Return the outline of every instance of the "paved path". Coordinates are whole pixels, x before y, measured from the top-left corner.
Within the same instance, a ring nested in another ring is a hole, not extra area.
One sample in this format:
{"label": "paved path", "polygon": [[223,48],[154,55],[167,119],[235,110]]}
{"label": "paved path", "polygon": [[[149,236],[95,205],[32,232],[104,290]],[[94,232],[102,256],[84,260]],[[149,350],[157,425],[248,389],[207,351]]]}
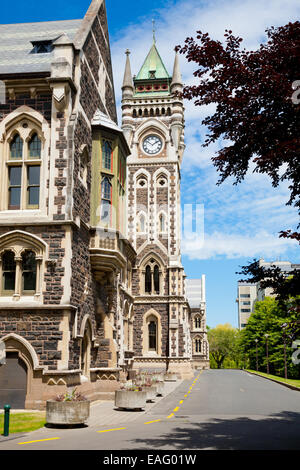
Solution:
{"label": "paved path", "polygon": [[[245,450],[252,449],[262,450],[279,449],[300,449],[300,392],[291,390],[281,385],[239,370],[209,370],[195,376],[191,381],[185,381],[178,385],[170,394],[148,409],[142,415],[116,412],[112,420],[105,413],[101,416],[109,426],[105,425],[100,415],[92,420],[86,428],[68,430],[44,429],[29,434],[25,437],[0,444],[0,449],[27,450],[31,449],[114,450],[144,449],[151,450],[239,449]],[[48,438],[52,440],[23,444],[19,443]]]}

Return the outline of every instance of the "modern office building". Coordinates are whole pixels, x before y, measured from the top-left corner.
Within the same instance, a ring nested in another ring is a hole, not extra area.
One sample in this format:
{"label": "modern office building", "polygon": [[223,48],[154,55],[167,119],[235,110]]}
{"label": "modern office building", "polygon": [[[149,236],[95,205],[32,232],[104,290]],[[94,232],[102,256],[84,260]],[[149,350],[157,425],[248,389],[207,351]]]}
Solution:
{"label": "modern office building", "polygon": [[[274,296],[271,288],[262,289],[259,283],[249,283],[241,281],[238,282],[237,297],[236,301],[238,305],[238,320],[239,330],[246,326],[250,316],[254,309],[255,302],[262,300],[266,297],[270,297]],[[259,266],[267,269],[273,267],[277,267],[287,276],[295,269],[300,269],[300,264],[294,264],[289,261],[282,261],[278,260],[269,262],[264,260],[263,258],[259,258]]]}
{"label": "modern office building", "polygon": [[197,368],[209,368],[209,344],[207,339],[206,316],[206,302],[205,279],[205,275],[202,275],[201,279],[185,279],[185,287],[186,295],[190,308],[191,313],[190,322],[191,343],[193,366]]}

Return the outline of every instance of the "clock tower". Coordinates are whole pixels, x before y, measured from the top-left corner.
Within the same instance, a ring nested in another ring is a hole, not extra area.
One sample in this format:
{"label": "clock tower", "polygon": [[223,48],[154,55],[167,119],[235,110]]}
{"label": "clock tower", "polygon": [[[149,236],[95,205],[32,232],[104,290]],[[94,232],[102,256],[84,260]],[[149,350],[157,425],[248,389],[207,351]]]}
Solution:
{"label": "clock tower", "polygon": [[134,297],[134,338],[133,351],[128,351],[127,357],[134,356],[134,367],[142,367],[162,368],[167,360],[169,369],[183,373],[186,377],[190,375],[191,344],[189,322],[189,308],[185,295],[184,286],[185,275],[181,260],[180,240],[181,236],[180,187],[180,171],[185,146],[184,141],[184,109],[182,100],[179,95],[183,88],[177,52],[175,56],[173,74],[169,75],[159,53],[153,37],[153,43],[138,74],[132,77],[129,55],[130,51],[126,51],[126,63],[122,91],[122,128],[132,153],[127,159],[127,202],[128,238],[137,252],[137,262],[133,271],[132,290]]}

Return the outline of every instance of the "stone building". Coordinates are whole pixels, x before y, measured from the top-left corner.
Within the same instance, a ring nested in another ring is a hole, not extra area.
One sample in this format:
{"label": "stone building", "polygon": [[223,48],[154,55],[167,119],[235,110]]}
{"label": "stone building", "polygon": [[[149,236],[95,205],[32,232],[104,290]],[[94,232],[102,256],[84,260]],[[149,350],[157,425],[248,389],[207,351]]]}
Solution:
{"label": "stone building", "polygon": [[5,86],[6,98],[2,101],[0,88],[0,407],[9,402],[13,408],[44,408],[46,400],[76,387],[90,399],[110,398],[128,369],[168,368],[186,379],[192,376],[192,346],[191,335],[193,312],[185,293],[185,275],[181,260],[180,170],[184,149],[184,112],[182,100],[176,94],[183,90],[177,54],[172,77],[168,74],[154,42],[138,75],[132,78],[128,52],[122,92],[122,128],[118,128],[105,4],[103,0],[93,0],[83,20],[1,25],[0,84]]}
{"label": "stone building", "polygon": [[133,299],[131,291],[131,275],[136,253],[125,236],[126,159],[130,150],[117,121],[105,4],[103,0],[93,0],[83,20],[58,21],[1,26],[0,79],[5,85],[6,99],[0,106],[0,338],[6,354],[0,365],[0,408],[8,401],[13,407],[39,408],[45,406],[45,400],[75,385],[91,399],[106,397],[116,388],[121,371],[117,364],[124,362],[125,349],[122,334],[130,348],[133,342]]}
{"label": "stone building", "polygon": [[202,275],[201,279],[185,279],[186,296],[189,304],[191,315],[190,323],[191,327],[190,329],[192,348],[192,363],[194,368],[207,369],[209,368],[209,345],[207,337],[206,318],[206,300],[205,279],[205,275]]}
{"label": "stone building", "polygon": [[128,180],[127,192],[128,210],[128,237],[137,253],[136,264],[133,270],[132,291],[134,298],[134,339],[133,350],[127,353],[133,357],[133,367],[160,368],[167,362],[169,370],[179,372],[185,377],[190,377],[191,371],[190,310],[185,294],[184,285],[185,275],[181,260],[180,240],[181,236],[180,191],[180,170],[185,146],[184,141],[184,112],[183,103],[177,94],[183,88],[179,65],[178,54],[175,55],[173,74],[169,75],[157,49],[154,38],[151,48],[138,74],[132,78],[129,50],[127,54],[122,93],[122,127],[132,154],[127,158]]}

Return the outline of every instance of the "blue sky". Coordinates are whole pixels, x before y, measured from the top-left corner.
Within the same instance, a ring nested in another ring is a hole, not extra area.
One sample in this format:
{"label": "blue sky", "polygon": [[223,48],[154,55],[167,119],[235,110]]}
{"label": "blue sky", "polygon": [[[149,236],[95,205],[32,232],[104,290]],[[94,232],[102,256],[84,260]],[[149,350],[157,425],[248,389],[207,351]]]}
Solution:
{"label": "blue sky", "polygon": [[[187,276],[195,278],[206,273],[207,315],[207,325],[212,326],[228,322],[237,327],[236,293],[238,277],[235,273],[241,266],[254,258],[263,257],[268,261],[278,259],[300,262],[299,247],[296,242],[279,239],[278,232],[284,228],[295,228],[298,220],[296,210],[284,205],[288,198],[287,184],[272,189],[269,179],[262,175],[253,174],[251,168],[244,182],[234,187],[231,180],[217,187],[218,176],[211,162],[211,158],[222,143],[204,149],[201,144],[205,138],[205,130],[200,121],[213,109],[198,109],[190,102],[186,102],[186,149],[182,169],[182,204],[204,204],[204,241],[200,238],[184,238],[182,242],[183,262]],[[128,47],[131,51],[131,61],[133,73],[137,73],[151,45],[152,37],[152,17],[156,20],[157,46],[168,70],[172,71],[175,45],[182,44],[186,36],[194,36],[197,29],[208,32],[212,37],[223,41],[224,29],[232,29],[234,33],[242,37],[246,48],[252,49],[265,39],[265,29],[273,25],[278,26],[300,18],[300,0],[204,0],[176,0],[161,1],[106,0],[117,102],[120,109],[120,93],[125,57],[124,52]],[[1,23],[11,23],[82,18],[89,6],[90,0],[74,0],[67,2],[52,0],[26,2],[15,0],[13,10],[6,2],[1,7]],[[189,84],[195,83],[192,73],[194,68],[181,55],[180,59],[184,83]]]}

